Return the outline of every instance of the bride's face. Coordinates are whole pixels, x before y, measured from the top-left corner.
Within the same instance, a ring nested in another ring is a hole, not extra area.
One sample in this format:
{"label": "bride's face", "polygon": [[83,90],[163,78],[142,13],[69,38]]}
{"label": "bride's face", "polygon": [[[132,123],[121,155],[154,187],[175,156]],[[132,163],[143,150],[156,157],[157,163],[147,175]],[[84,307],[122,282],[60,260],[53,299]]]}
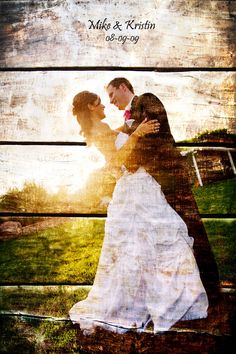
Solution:
{"label": "bride's face", "polygon": [[96,117],[94,118],[99,118],[101,120],[105,118],[105,114],[104,111],[105,107],[101,102],[101,101],[100,97],[96,97],[98,98],[94,101],[94,103],[89,105],[89,108],[91,112],[92,116]]}

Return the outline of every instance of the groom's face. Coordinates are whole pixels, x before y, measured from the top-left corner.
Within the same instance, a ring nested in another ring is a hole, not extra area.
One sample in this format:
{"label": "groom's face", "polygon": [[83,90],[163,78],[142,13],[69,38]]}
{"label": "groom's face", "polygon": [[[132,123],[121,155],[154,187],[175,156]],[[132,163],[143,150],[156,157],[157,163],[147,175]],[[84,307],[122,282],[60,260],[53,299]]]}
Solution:
{"label": "groom's face", "polygon": [[121,84],[118,88],[114,87],[115,86],[109,85],[107,88],[107,92],[109,96],[110,100],[110,103],[115,105],[119,110],[124,110],[128,103],[127,100],[125,93],[127,88],[126,87],[124,84]]}

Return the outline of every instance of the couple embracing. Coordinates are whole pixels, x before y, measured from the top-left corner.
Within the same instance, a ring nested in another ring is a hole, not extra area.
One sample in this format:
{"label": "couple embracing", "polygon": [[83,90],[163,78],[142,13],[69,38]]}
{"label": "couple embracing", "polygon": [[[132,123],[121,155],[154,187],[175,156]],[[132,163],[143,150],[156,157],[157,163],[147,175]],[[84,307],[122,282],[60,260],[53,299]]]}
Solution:
{"label": "couple embracing", "polygon": [[165,108],[159,99],[149,92],[137,97],[130,82],[125,78],[115,78],[106,87],[110,100],[119,110],[124,110],[124,125],[115,131],[102,121],[105,117],[103,104],[97,94],[86,91],[79,92],[73,99],[73,113],[77,119],[88,145],[93,144],[103,153],[111,171],[115,171],[118,177],[111,201],[108,207],[104,240],[93,286],[86,299],[75,304],[69,312],[72,322],[79,323],[81,329],[88,334],[93,332],[98,326],[121,334],[130,330],[145,331],[146,327],[152,324],[154,333],[166,331],[178,321],[206,318],[210,298],[217,290],[217,270],[204,228],[200,218],[196,204],[191,191],[191,182],[189,168],[185,159],[176,147],[169,125]]}

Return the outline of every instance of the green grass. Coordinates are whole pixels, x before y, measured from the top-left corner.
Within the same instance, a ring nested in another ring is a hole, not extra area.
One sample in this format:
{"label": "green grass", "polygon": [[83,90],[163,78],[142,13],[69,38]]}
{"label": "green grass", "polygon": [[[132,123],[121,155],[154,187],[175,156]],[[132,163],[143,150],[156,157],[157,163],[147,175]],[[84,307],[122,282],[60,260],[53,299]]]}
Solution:
{"label": "green grass", "polygon": [[[26,283],[35,284],[39,283],[50,284],[93,284],[104,235],[104,219],[67,219],[67,221],[57,226],[16,239],[0,242],[0,249],[1,255],[0,272],[1,282],[6,284],[15,283]],[[69,291],[63,286],[56,289],[44,287],[43,291],[36,287],[29,288],[21,287],[10,288],[6,287],[1,287],[1,310],[17,311],[61,317],[68,316],[68,311],[74,303],[83,299],[87,296],[88,288],[79,288],[73,291]],[[236,247],[235,243],[236,227],[236,219],[204,219],[204,224],[218,265],[221,281],[236,282]],[[194,189],[195,194],[201,213],[217,213],[224,214],[236,212],[236,199],[234,195],[236,180],[222,181]]]}
{"label": "green grass", "polygon": [[83,286],[79,287],[67,286],[29,286],[13,286],[9,287],[1,287],[0,290],[0,311],[19,311],[22,313],[28,313],[36,315],[59,317],[68,317],[68,313],[70,309],[75,303],[84,299],[87,297],[90,287]]}
{"label": "green grass", "polygon": [[77,331],[71,322],[54,322],[46,320],[47,321],[32,321],[32,320],[13,317],[2,317],[1,321],[0,353],[26,354],[39,353],[39,354],[48,353],[56,354],[75,353],[79,354],[77,339]]}
{"label": "green grass", "polygon": [[218,267],[221,282],[222,281],[227,281],[231,282],[236,283],[236,244],[235,240],[236,234],[236,219],[228,219],[222,220],[218,219],[214,220],[204,219],[204,225],[206,229],[208,236]]}
{"label": "green grass", "polygon": [[57,283],[61,284],[74,283],[92,284],[95,275],[104,234],[104,220],[88,219],[81,219],[66,222],[58,226],[26,236],[16,239],[1,242],[0,247],[1,258],[0,269],[0,276],[1,282],[7,284],[16,283],[28,283],[32,284],[43,283]]}
{"label": "green grass", "polygon": [[[40,287],[34,286],[27,288],[29,287],[0,287],[1,309],[5,311],[19,311],[34,314],[61,317],[67,317],[69,309],[71,308],[73,304],[84,299],[87,295],[89,291],[89,287],[79,287],[75,289],[65,286],[53,287]],[[219,271],[221,281],[236,282],[236,246],[235,242],[236,228],[236,220],[230,219],[221,220],[219,219],[214,220],[204,219],[204,224],[206,228],[211,245],[215,256]],[[73,278],[77,276],[77,268],[74,259],[70,259],[71,264],[75,264],[74,272],[69,275]],[[84,274],[89,273],[90,270],[84,266]],[[39,270],[35,273],[35,277],[40,276]],[[71,280],[66,273],[65,277],[67,280]],[[17,282],[17,275],[16,273],[15,281]],[[33,262],[32,258],[29,262]]]}
{"label": "green grass", "polygon": [[[235,241],[236,231],[236,219],[209,219],[205,219],[204,223],[207,233],[218,267],[221,281],[225,281],[236,282],[236,245]],[[213,214],[231,214],[236,213],[236,178],[223,181],[217,182],[200,187],[195,187],[193,190],[199,209],[200,213]]]}
{"label": "green grass", "polygon": [[[27,283],[34,284],[40,283],[51,284],[92,284],[94,279],[104,235],[104,220],[100,219],[71,219],[66,222],[57,226],[13,240],[4,241],[0,243],[1,262],[0,265],[0,277],[2,283],[7,284]],[[232,279],[234,275],[233,269],[234,237],[236,229],[235,222],[226,221],[220,221],[208,220],[205,224],[207,232],[215,254],[219,267],[221,279]],[[199,207],[201,213],[220,213],[224,214],[236,212],[236,198],[234,198],[234,193],[236,186],[236,179],[214,183],[203,187],[195,188],[194,191]]]}
{"label": "green grass", "polygon": [[236,213],[236,179],[229,179],[229,180],[217,182],[200,187],[194,187],[193,192],[195,197],[199,208],[200,213],[217,214],[223,214]]}

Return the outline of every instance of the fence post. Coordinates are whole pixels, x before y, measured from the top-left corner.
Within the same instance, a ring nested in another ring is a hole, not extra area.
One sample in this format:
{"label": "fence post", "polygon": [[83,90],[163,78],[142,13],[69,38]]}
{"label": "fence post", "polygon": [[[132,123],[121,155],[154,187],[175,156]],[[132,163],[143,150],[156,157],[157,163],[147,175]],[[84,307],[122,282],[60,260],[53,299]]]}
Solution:
{"label": "fence post", "polygon": [[231,164],[232,170],[233,168],[233,172],[236,176],[236,170],[232,156],[229,149],[228,151],[227,149],[228,156]]}
{"label": "fence post", "polygon": [[194,155],[196,152],[194,151],[193,150],[192,155],[193,162],[195,169],[196,173],[198,180],[198,181],[201,187],[202,185],[203,187],[203,184],[200,174],[197,163],[196,159]]}

